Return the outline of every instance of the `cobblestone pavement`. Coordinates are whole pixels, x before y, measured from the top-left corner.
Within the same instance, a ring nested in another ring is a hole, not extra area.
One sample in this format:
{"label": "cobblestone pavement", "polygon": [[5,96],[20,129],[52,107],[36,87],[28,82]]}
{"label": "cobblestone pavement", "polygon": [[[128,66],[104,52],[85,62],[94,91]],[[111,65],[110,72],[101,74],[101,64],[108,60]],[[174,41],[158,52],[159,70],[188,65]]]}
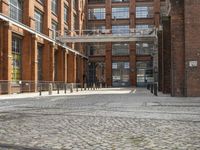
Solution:
{"label": "cobblestone pavement", "polygon": [[[6,100],[0,100],[0,150],[61,150],[119,150],[156,150],[179,149],[196,150],[200,149],[200,98],[173,98],[163,95],[156,97],[152,96],[149,92],[144,89],[137,89],[136,92],[130,89],[103,89],[93,94],[85,95],[85,94],[66,96],[58,96],[48,97]],[[119,90],[122,93],[118,94]]]}

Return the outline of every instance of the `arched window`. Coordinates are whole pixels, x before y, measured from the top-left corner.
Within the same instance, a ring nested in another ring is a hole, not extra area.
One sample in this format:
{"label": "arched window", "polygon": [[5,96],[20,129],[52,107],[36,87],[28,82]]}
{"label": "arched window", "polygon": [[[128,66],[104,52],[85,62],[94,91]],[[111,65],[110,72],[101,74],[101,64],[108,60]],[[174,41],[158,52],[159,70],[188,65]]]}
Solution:
{"label": "arched window", "polygon": [[22,11],[23,7],[23,1],[21,0],[12,0],[8,1],[10,2],[10,17],[13,19],[17,21],[22,22],[22,13],[23,9]]}

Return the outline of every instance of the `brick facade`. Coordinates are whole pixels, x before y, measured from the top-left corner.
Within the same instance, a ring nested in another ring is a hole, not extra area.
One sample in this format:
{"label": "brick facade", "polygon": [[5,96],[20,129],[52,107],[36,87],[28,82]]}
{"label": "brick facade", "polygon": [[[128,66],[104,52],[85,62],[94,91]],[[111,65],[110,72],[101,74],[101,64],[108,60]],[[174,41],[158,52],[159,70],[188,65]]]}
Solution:
{"label": "brick facade", "polygon": [[[49,41],[33,34],[28,31],[24,30],[17,26],[8,23],[0,19],[0,81],[5,80],[8,82],[12,81],[12,37],[15,36],[20,37],[22,41],[21,60],[21,80],[24,81],[38,82],[38,45],[42,46],[42,81],[55,82],[70,82],[75,83],[80,81],[77,81],[76,72],[77,61],[76,60],[77,55],[69,51],[58,43]],[[73,15],[76,14],[77,15],[76,19],[76,26],[82,30],[85,26],[85,2],[82,0],[77,2],[75,7],[71,5],[73,5],[70,0],[60,0],[56,2],[58,2],[57,15],[53,14],[51,10],[51,1],[47,0],[44,5],[36,0],[25,0],[23,3],[23,12],[22,23],[26,25],[31,29],[35,30],[35,12],[36,10],[42,13],[43,21],[42,29],[42,33],[49,37],[51,40],[52,32],[52,20],[57,21],[59,34],[64,35],[66,29],[71,30],[73,26]],[[0,3],[0,12],[7,16],[8,16],[10,7],[9,6],[8,0],[2,0]],[[64,6],[67,6],[68,10],[67,22],[64,22]],[[75,50],[79,51],[84,54],[85,52],[85,48],[84,46],[80,49]],[[81,76],[85,71],[82,65],[78,65],[83,68],[81,68]],[[12,92],[11,88],[7,87],[8,93]],[[80,61],[86,59],[82,57],[79,57]],[[36,85],[33,88],[34,92],[36,89]],[[77,46],[71,45],[73,49]]]}

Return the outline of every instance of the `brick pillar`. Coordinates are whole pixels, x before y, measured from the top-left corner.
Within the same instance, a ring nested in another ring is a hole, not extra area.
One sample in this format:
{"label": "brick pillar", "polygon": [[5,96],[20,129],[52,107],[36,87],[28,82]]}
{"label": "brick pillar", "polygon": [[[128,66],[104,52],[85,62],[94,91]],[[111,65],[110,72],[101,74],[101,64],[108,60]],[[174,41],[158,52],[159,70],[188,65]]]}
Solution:
{"label": "brick pillar", "polygon": [[106,56],[105,60],[106,74],[106,82],[108,86],[112,86],[112,50],[111,52],[112,47],[112,43],[108,43],[110,44],[106,44]]}
{"label": "brick pillar", "polygon": [[163,70],[163,35],[162,31],[160,32],[158,32],[158,71],[159,69],[158,73],[159,71],[158,76],[158,90],[161,91],[163,90],[163,75],[164,77]]}
{"label": "brick pillar", "polygon": [[34,6],[33,2],[28,0],[24,0],[26,1],[23,1],[23,23],[29,26],[30,28],[35,29],[35,25],[34,12],[35,7]]}
{"label": "brick pillar", "polygon": [[[106,43],[105,59],[106,75],[106,82],[108,86],[112,86],[112,43]],[[112,11],[111,0],[106,0],[106,29],[112,29]]]}
{"label": "brick pillar", "polygon": [[31,79],[31,73],[32,75],[31,68],[31,60],[32,44],[34,48],[35,44],[35,42],[32,43],[32,35],[28,32],[25,31],[24,36],[22,43],[23,43],[22,46],[22,80],[30,81]]}
{"label": "brick pillar", "polygon": [[[136,42],[130,42],[129,47],[130,53],[129,57],[130,61],[130,85],[132,86],[136,86],[137,82],[136,84],[136,76],[137,72],[136,65]],[[136,13],[136,0],[130,0],[130,4],[129,2],[130,8],[130,28],[135,28],[136,26],[135,11]]]}
{"label": "brick pillar", "polygon": [[162,55],[163,59],[162,65],[163,63],[163,72],[162,70],[163,74],[162,82],[163,88],[163,93],[167,94],[170,93],[171,89],[171,39],[170,22],[170,18],[168,17],[164,18],[164,16],[162,22],[163,26],[163,51]]}
{"label": "brick pillar", "polygon": [[[200,96],[200,41],[199,43],[200,35],[200,23],[199,19],[200,9],[200,1],[196,0],[198,1],[192,0],[194,1],[189,0],[185,0],[185,5],[184,3],[185,10],[183,11],[185,11],[184,15],[185,15],[184,23],[185,23],[184,27],[185,33],[185,65],[186,63],[185,70],[185,95],[188,96]],[[190,64],[190,60],[191,61],[197,62],[197,67],[196,65],[192,66],[188,65]]]}
{"label": "brick pillar", "polygon": [[69,52],[68,57],[68,82],[71,83],[75,83],[76,81],[76,57],[73,53]]}
{"label": "brick pillar", "polygon": [[160,23],[160,7],[161,3],[160,5],[160,0],[154,0],[154,23],[156,27],[159,27]]}
{"label": "brick pillar", "polygon": [[8,82],[12,80],[12,75],[11,77],[12,69],[12,31],[11,27],[7,22],[5,25],[4,23],[3,30],[3,39],[2,37],[3,43],[3,64],[2,68],[3,72],[2,76],[3,80],[7,80],[8,86],[5,86],[4,89],[10,93],[11,93],[11,84]]}
{"label": "brick pillar", "polygon": [[65,60],[64,61],[65,72],[64,75],[64,80],[67,84],[68,78],[68,51],[64,51]]}
{"label": "brick pillar", "polygon": [[58,18],[58,22],[60,22],[58,26],[58,30],[59,30],[61,35],[64,35],[64,22],[63,24],[64,20],[64,0],[59,0],[58,3],[58,15],[59,13]]}
{"label": "brick pillar", "polygon": [[0,12],[1,12],[5,15],[9,16],[9,0],[1,0],[0,3]]}
{"label": "brick pillar", "polygon": [[49,0],[45,0],[45,4],[44,11],[45,12],[44,15],[44,34],[45,34],[51,37],[52,32],[50,31],[51,27],[51,21],[52,23],[51,16],[52,16],[51,11],[51,1]]}
{"label": "brick pillar", "polygon": [[[172,6],[171,13],[171,49],[172,55],[171,59],[172,68],[171,66],[172,76],[171,74],[172,80],[172,92],[171,90],[172,96],[184,96],[184,91],[185,79],[184,75],[185,75],[185,54],[184,35],[185,37],[184,28],[184,1],[180,0],[175,0],[177,1],[171,1]],[[178,36],[178,40],[177,38]]]}
{"label": "brick pillar", "polygon": [[58,50],[57,67],[58,67],[57,72],[57,78],[58,76],[57,81],[61,81],[64,82],[65,80],[65,53],[63,49],[64,48],[59,47]]}
{"label": "brick pillar", "polygon": [[3,26],[4,25],[0,24],[0,80],[3,80],[3,67],[2,69],[3,65]]}
{"label": "brick pillar", "polygon": [[49,81],[53,82],[54,80],[54,50],[55,52],[54,48],[55,49],[53,44],[47,41],[45,41],[45,44],[42,58],[43,62],[42,64],[43,70],[42,68],[43,72],[43,80],[45,81]]}

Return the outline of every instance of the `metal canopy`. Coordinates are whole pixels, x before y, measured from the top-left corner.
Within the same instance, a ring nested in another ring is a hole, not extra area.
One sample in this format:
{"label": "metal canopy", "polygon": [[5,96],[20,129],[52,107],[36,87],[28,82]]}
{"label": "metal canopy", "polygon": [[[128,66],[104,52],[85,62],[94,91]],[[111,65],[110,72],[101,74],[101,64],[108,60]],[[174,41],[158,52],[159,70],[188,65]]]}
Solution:
{"label": "metal canopy", "polygon": [[70,35],[68,35],[57,37],[57,40],[63,43],[79,43],[98,42],[122,42],[141,41],[155,41],[157,38],[157,29],[155,28],[152,28],[148,29],[137,29],[119,30],[113,30],[109,29],[99,30],[85,30],[80,33],[79,31],[69,31],[71,32]]}

